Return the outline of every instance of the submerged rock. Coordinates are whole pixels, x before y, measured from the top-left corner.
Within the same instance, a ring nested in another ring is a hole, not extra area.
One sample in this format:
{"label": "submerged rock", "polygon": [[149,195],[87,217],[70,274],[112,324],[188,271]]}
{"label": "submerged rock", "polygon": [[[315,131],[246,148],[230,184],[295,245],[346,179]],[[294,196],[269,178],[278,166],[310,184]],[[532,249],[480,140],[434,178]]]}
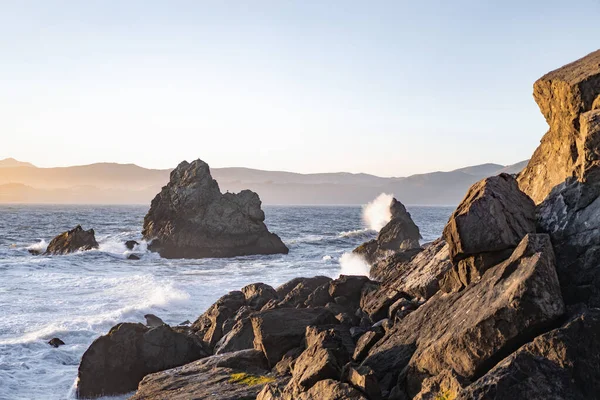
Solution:
{"label": "submerged rock", "polygon": [[368,263],[373,263],[396,252],[413,250],[420,248],[419,240],[421,236],[418,228],[402,203],[398,201],[394,198],[390,205],[391,219],[380,231],[376,239],[367,242],[356,248],[353,252],[364,256]]}
{"label": "submerged rock", "polygon": [[47,343],[51,346],[55,348],[57,348],[60,346],[65,345],[65,343],[59,338],[53,338]]}
{"label": "submerged rock", "polygon": [[142,379],[145,375],[182,365],[207,356],[200,341],[193,335],[187,333],[186,328],[172,328],[167,325],[163,325],[155,328],[149,328],[141,324],[127,323],[122,323],[113,327],[108,334],[100,337],[93,342],[83,355],[79,367],[77,385],[77,398],[91,398],[122,394],[135,390]]}
{"label": "submerged rock", "polygon": [[137,241],[133,240],[129,240],[125,242],[125,245],[128,250],[133,250],[134,247],[140,244]]}
{"label": "submerged rock", "polygon": [[148,249],[159,252],[164,258],[185,258],[230,257],[255,254],[267,254],[288,253],[288,249],[277,235],[270,233],[264,223],[265,216],[261,208],[261,202],[257,194],[249,190],[244,190],[237,194],[230,193],[222,194],[217,183],[211,176],[208,165],[199,159],[191,163],[183,162],[171,172],[170,181],[153,200],[148,214],[144,217],[143,238],[152,241]]}
{"label": "submerged rock", "polygon": [[52,239],[47,248],[44,254],[51,255],[67,254],[78,251],[97,249],[99,246],[95,238],[95,233],[93,229],[85,230],[78,224],[74,229],[61,234]]}
{"label": "submerged rock", "polygon": [[533,199],[536,204],[541,203],[555,186],[563,182],[568,178],[574,177],[581,182],[599,181],[600,150],[598,116],[600,105],[600,49],[590,54],[545,75],[535,82],[533,96],[549,126],[549,130],[544,136],[525,169],[521,172],[518,178],[521,189]]}

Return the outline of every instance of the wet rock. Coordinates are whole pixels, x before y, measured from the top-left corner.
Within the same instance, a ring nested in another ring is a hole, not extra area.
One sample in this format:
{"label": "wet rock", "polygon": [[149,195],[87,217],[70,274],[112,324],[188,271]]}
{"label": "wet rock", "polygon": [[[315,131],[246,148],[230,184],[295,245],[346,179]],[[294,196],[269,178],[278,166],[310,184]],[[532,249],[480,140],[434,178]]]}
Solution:
{"label": "wet rock", "polygon": [[250,307],[256,310],[260,310],[268,301],[278,299],[278,296],[276,290],[270,286],[263,283],[255,283],[246,286],[240,290],[244,295],[246,300],[246,304]]}
{"label": "wet rock", "polygon": [[99,246],[95,238],[95,234],[93,229],[85,231],[79,224],[73,229],[61,234],[52,239],[47,248],[44,254],[49,255],[62,255],[78,251],[97,249]]}
{"label": "wet rock", "polygon": [[146,320],[146,326],[151,328],[160,326],[165,325],[164,321],[160,318],[155,315],[151,314],[147,314],[143,316]]}
{"label": "wet rock", "polygon": [[112,328],[107,335],[102,336],[95,340],[86,351],[82,357],[78,373],[77,398],[91,398],[122,394],[135,390],[142,379],[145,375],[182,365],[207,356],[200,342],[195,336],[165,325],[151,329],[141,324],[127,323],[121,323]]}
{"label": "wet rock", "polygon": [[[359,306],[361,297],[362,289],[364,285],[370,282],[369,278],[365,276],[356,276],[340,275],[340,277],[330,282],[329,287],[329,295],[335,299],[336,303],[355,308]],[[345,299],[342,301],[337,300],[337,299],[341,297]]]}
{"label": "wet rock", "polygon": [[[544,234],[527,234],[508,260],[486,271],[480,280],[459,293],[447,294],[440,292],[392,327],[370,351],[363,363],[373,369],[381,383],[386,374],[396,374],[408,365],[407,376],[409,394],[413,396],[419,392],[422,380],[440,373],[449,367],[464,377],[470,379],[479,375],[521,343],[528,341],[540,331],[546,328],[564,313],[564,308],[554,264],[554,257],[549,237]],[[381,390],[389,390],[388,386]]]}
{"label": "wet rock", "polygon": [[221,194],[218,184],[210,175],[209,166],[200,159],[191,163],[183,162],[171,172],[170,181],[153,200],[149,211],[144,219],[143,238],[152,241],[148,249],[159,252],[164,258],[185,258],[230,257],[254,254],[267,254],[288,253],[288,249],[277,235],[270,233],[264,223],[265,215],[261,208],[261,202],[257,194],[249,190],[244,190],[236,194],[231,193]]}
{"label": "wet rock", "polygon": [[368,263],[372,264],[378,260],[386,257],[398,252],[420,249],[419,241],[421,237],[419,229],[414,222],[402,203],[398,201],[394,198],[390,205],[391,219],[379,232],[377,238],[365,243],[357,248],[352,252],[364,256]]}
{"label": "wet rock", "polygon": [[301,345],[305,337],[306,327],[311,325],[315,326],[332,324],[336,324],[339,321],[330,312],[323,308],[301,309],[280,308],[271,310],[263,311],[253,314],[250,318],[252,323],[254,334],[254,348],[263,351],[270,365],[273,366],[281,359],[286,352]]}
{"label": "wet rock", "polygon": [[535,220],[535,206],[532,200],[520,190],[515,179],[511,175],[505,174],[484,179],[478,182],[471,187],[462,201],[450,218],[448,223],[444,229],[443,236],[449,246],[449,252],[456,274],[463,286],[478,279],[486,269],[506,259],[525,235],[536,231]]}
{"label": "wet rock", "polygon": [[168,399],[173,400],[204,399],[226,400],[247,399],[254,399],[266,383],[275,382],[276,378],[269,375],[264,357],[261,352],[251,349],[223,355],[216,355],[169,370],[148,375],[142,380],[136,393],[130,400]]}
{"label": "wet rock", "polygon": [[590,182],[598,180],[599,149],[598,132],[593,113],[600,109],[600,51],[596,51],[584,57],[547,74],[535,82],[533,96],[549,126],[549,130],[544,136],[525,169],[519,175],[519,187],[538,204],[542,202],[555,186],[563,182],[568,178],[574,177],[581,182]]}
{"label": "wet rock", "polygon": [[38,249],[28,249],[28,253],[32,255],[37,255],[35,256],[42,254],[42,251]]}
{"label": "wet rock", "polygon": [[59,338],[53,338],[47,343],[51,346],[55,348],[57,348],[66,344]]}
{"label": "wet rock", "polygon": [[133,240],[129,240],[125,242],[125,245],[128,250],[133,250],[133,248],[140,244],[137,241]]}
{"label": "wet rock", "polygon": [[129,254],[127,257],[128,260],[140,260],[141,258],[141,257],[135,254]]}

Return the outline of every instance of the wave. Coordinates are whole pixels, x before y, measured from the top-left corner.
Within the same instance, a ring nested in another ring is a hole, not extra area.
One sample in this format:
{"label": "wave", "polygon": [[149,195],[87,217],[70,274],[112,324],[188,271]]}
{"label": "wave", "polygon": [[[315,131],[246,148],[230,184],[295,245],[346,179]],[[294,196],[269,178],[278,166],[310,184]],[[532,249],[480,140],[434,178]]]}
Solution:
{"label": "wave", "polygon": [[392,216],[390,206],[393,200],[393,194],[381,193],[378,197],[364,206],[363,207],[363,218],[364,222],[369,228],[378,232],[391,220]]}
{"label": "wave", "polygon": [[361,255],[353,253],[346,252],[342,254],[339,260],[340,265],[341,269],[340,274],[343,275],[360,275],[369,276],[370,271],[370,267],[365,258]]}
{"label": "wave", "polygon": [[358,237],[361,238],[365,238],[373,236],[375,232],[375,231],[369,228],[364,228],[366,229],[360,229],[349,231],[343,231],[339,233],[339,237],[352,238]]}
{"label": "wave", "polygon": [[36,252],[42,253],[46,251],[48,244],[49,243],[42,239],[38,242],[30,245],[25,248],[26,250]]}

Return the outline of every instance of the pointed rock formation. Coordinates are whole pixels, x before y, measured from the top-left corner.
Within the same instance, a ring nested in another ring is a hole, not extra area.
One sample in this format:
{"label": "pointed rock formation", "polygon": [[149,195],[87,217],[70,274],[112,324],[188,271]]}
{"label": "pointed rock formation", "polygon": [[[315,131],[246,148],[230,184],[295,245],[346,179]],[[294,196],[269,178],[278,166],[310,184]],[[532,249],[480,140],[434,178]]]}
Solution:
{"label": "pointed rock formation", "polygon": [[536,204],[541,203],[555,186],[573,176],[582,183],[599,179],[600,151],[600,140],[598,118],[600,111],[600,49],[578,60],[545,75],[534,84],[534,97],[550,128],[541,141],[540,145],[536,150],[525,169],[520,174],[518,178],[520,188],[533,199]]}
{"label": "pointed rock formation", "polygon": [[270,233],[264,223],[265,217],[259,197],[255,192],[244,190],[236,194],[230,193],[222,194],[216,181],[212,178],[208,165],[199,159],[189,163],[185,161],[170,173],[170,181],[152,201],[150,210],[144,219],[143,236],[145,240],[153,240],[148,249],[159,252],[164,258],[187,258],[230,257],[257,254],[287,254],[289,250],[277,235]]}
{"label": "pointed rock formation", "polygon": [[78,251],[97,249],[99,246],[95,238],[95,233],[93,229],[85,230],[78,224],[74,229],[61,234],[52,239],[47,248],[44,254],[47,255],[55,255],[62,254],[62,255]]}

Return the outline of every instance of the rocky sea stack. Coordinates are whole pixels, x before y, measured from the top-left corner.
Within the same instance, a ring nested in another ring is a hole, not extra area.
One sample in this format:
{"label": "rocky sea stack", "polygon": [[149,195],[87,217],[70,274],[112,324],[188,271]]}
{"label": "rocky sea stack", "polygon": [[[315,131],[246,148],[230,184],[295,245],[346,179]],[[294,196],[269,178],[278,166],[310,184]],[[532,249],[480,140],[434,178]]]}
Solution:
{"label": "rocky sea stack", "polygon": [[150,210],[144,219],[143,236],[145,240],[153,240],[148,249],[159,252],[164,258],[189,258],[230,257],[257,254],[287,254],[289,250],[277,235],[270,233],[264,223],[265,215],[261,208],[261,202],[258,194],[249,190],[244,190],[237,194],[231,193],[222,194],[216,181],[211,176],[208,164],[199,159],[189,163],[185,161],[181,163],[171,172],[170,181],[152,201]]}
{"label": "rocky sea stack", "polygon": [[[161,325],[151,328],[138,324],[120,324],[94,342],[84,355],[79,370],[79,396],[128,392],[139,382],[134,399],[147,400],[197,398],[279,400],[409,400],[498,400],[597,399],[600,392],[600,253],[600,177],[595,171],[600,145],[597,135],[595,114],[600,108],[600,53],[595,53],[549,74],[536,83],[535,96],[551,127],[525,171],[519,177],[503,174],[474,183],[447,223],[442,238],[418,247],[418,234],[406,219],[395,223],[408,229],[390,229],[391,236],[380,235],[372,244],[371,278],[355,276],[296,278],[276,288],[258,282],[222,296],[189,327]],[[153,228],[153,221],[173,221],[159,227],[166,232],[179,229],[175,211],[181,211],[188,222],[187,207],[198,203],[199,187],[219,187],[206,173],[199,183],[196,169],[209,167],[198,161],[193,179],[186,179],[189,163],[173,172],[172,181],[155,200],[145,228]],[[210,207],[214,200],[201,200]]]}
{"label": "rocky sea stack", "polygon": [[53,255],[66,254],[78,251],[97,249],[99,246],[95,238],[95,233],[93,229],[85,230],[78,224],[74,229],[61,234],[52,239],[47,248],[44,254],[49,255]]}

